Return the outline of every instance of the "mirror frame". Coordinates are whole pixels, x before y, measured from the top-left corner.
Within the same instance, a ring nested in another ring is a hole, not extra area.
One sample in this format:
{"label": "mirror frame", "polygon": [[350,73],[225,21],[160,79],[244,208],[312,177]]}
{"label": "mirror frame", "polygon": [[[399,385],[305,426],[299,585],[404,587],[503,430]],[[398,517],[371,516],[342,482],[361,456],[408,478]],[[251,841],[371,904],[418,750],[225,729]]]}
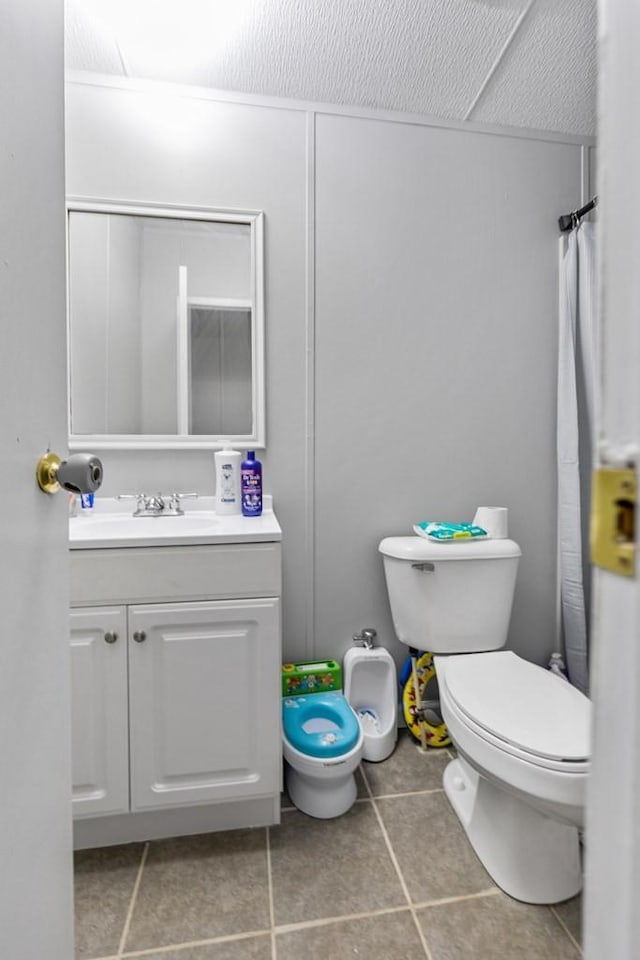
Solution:
{"label": "mirror frame", "polygon": [[[264,215],[263,211],[204,207],[191,207],[175,204],[162,204],[84,197],[69,197],[66,202],[67,298],[67,369],[69,450],[98,449],[130,450],[191,449],[220,449],[231,444],[240,449],[265,448],[265,376],[264,291]],[[252,339],[252,433],[240,435],[134,434],[73,434],[71,419],[71,323],[69,289],[70,262],[69,217],[72,212],[106,213],[179,220],[212,221],[250,226],[251,263]]]}

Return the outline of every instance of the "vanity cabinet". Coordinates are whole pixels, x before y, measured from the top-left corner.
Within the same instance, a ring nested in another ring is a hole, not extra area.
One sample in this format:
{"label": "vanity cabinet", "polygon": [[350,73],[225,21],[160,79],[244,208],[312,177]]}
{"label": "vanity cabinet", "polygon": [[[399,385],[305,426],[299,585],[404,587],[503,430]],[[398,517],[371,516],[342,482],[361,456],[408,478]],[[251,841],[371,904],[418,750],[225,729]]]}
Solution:
{"label": "vanity cabinet", "polygon": [[[72,595],[71,625],[73,805],[77,847],[278,822],[281,784],[280,678],[281,652],[280,603],[280,543],[71,551]],[[236,572],[235,582],[229,571],[229,561]],[[248,580],[239,575],[252,570]]]}
{"label": "vanity cabinet", "polygon": [[270,677],[277,677],[280,671],[279,600],[259,600],[134,606],[129,608],[129,676],[130,710],[131,810],[140,810],[184,804],[235,800],[280,790],[278,765],[273,758],[281,752],[279,698],[274,698]]}
{"label": "vanity cabinet", "polygon": [[129,809],[128,709],[126,608],[122,606],[71,610],[72,772],[72,805],[74,815],[89,816],[124,813]]}

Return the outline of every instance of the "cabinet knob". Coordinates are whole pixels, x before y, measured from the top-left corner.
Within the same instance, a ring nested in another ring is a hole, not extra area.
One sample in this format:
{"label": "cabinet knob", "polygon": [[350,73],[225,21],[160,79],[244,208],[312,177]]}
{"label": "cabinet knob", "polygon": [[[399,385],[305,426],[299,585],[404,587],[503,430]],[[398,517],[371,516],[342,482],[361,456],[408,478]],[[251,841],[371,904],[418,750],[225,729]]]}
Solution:
{"label": "cabinet knob", "polygon": [[135,642],[140,643],[144,642],[146,639],[146,632],[143,630],[133,632],[133,638]]}
{"label": "cabinet knob", "polygon": [[104,633],[104,639],[107,644],[112,644],[116,642],[118,638],[118,634],[115,632],[109,631]]}

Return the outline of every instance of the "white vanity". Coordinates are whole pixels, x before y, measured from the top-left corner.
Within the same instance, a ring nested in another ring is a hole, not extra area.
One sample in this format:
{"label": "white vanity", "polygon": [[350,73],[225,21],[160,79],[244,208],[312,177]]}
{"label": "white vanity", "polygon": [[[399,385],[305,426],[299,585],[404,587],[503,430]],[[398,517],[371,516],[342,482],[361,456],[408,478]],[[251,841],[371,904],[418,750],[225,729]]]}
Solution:
{"label": "white vanity", "polygon": [[70,519],[73,798],[75,846],[84,847],[280,822],[281,775],[280,698],[281,633],[281,531],[267,496],[261,518],[217,517],[208,497],[194,502],[183,517],[132,518],[116,500],[99,499],[90,515]]}

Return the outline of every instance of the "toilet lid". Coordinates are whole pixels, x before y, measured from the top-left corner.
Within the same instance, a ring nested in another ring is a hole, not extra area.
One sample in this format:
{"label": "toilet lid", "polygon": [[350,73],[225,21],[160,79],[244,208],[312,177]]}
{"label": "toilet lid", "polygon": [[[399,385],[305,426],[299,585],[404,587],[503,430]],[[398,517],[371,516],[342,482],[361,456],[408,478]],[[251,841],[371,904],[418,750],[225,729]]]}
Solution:
{"label": "toilet lid", "polygon": [[460,710],[479,726],[500,739],[534,756],[547,759],[584,762],[590,758],[590,740],[591,704],[587,697],[563,679],[509,651],[452,656],[447,660],[444,678],[448,692]]}

